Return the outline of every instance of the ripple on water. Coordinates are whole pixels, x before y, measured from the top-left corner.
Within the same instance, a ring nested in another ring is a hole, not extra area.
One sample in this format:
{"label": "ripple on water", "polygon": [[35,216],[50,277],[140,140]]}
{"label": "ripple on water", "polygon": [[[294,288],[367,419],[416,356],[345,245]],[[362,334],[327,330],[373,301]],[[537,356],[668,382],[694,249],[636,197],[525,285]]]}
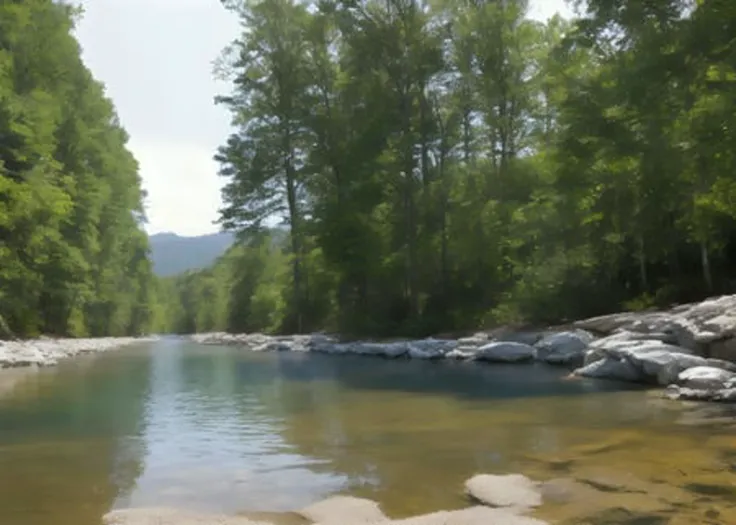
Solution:
{"label": "ripple on water", "polygon": [[610,383],[560,381],[563,371],[548,368],[392,361],[379,359],[285,354],[250,354],[234,349],[161,343],[147,351],[111,353],[77,366],[73,362],[52,371],[32,375],[0,400],[0,524],[98,525],[99,517],[112,507],[162,505],[223,512],[293,510],[336,492],[376,498],[390,515],[403,516],[466,505],[461,483],[475,473],[521,472],[540,480],[558,479],[558,499],[540,509],[539,514],[566,523],[657,523],[666,517],[671,525],[702,523],[736,524],[733,472],[736,467],[733,414],[716,407],[694,410],[643,391]]}

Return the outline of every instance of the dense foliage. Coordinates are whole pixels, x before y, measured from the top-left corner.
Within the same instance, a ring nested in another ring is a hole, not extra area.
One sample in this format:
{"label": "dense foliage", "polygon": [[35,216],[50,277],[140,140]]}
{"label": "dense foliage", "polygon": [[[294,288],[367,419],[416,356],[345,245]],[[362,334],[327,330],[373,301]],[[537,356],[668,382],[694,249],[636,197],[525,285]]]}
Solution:
{"label": "dense foliage", "polygon": [[8,0],[0,3],[0,331],[25,336],[39,334],[86,336],[136,334],[147,330],[152,319],[151,308],[154,289],[146,235],[141,227],[143,220],[142,193],[136,161],[126,148],[127,136],[118,121],[112,103],[105,97],[102,85],[95,81],[81,60],[79,45],[71,33],[78,12],[66,4],[49,0]]}
{"label": "dense foliage", "polygon": [[[217,155],[226,181],[221,222],[225,229],[239,232],[245,241],[210,271],[181,279],[187,330],[248,329],[309,330],[324,327],[355,333],[433,333],[501,322],[545,322],[695,298],[732,288],[736,256],[736,38],[736,3],[725,0],[590,0],[575,20],[552,19],[546,24],[526,19],[524,1],[324,0],[309,4],[292,0],[266,0],[226,3],[243,20],[243,34],[224,55],[223,68],[233,78],[233,94],[219,100],[232,112],[235,131]],[[258,233],[273,215],[284,217],[290,234],[282,249],[265,248]]]}

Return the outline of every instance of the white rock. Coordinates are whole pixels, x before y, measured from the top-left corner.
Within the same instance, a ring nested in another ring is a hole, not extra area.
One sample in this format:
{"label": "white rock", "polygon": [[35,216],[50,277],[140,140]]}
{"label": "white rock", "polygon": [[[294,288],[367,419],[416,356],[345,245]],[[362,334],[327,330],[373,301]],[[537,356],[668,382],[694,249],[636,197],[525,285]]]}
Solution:
{"label": "white rock", "polygon": [[569,364],[582,361],[587,347],[592,343],[594,338],[590,333],[583,330],[577,330],[548,335],[535,344],[537,359],[552,364]]}
{"label": "white rock", "polygon": [[465,482],[465,491],[474,499],[484,504],[494,507],[501,507],[521,510],[533,508],[542,504],[542,497],[536,483],[521,474],[493,475],[484,474],[474,476]]}
{"label": "white rock", "polygon": [[731,388],[736,385],[736,373],[721,369],[708,366],[697,366],[685,370],[678,375],[677,380],[677,384],[682,387],[703,390],[724,389]]}
{"label": "white rock", "polygon": [[493,342],[479,348],[474,359],[485,361],[494,362],[505,362],[507,363],[529,361],[534,359],[536,351],[534,347],[525,344],[512,342]]}
{"label": "white rock", "polygon": [[315,523],[322,525],[367,524],[387,522],[388,518],[383,513],[377,503],[371,500],[346,496],[335,496],[311,505],[299,511],[298,514]]}

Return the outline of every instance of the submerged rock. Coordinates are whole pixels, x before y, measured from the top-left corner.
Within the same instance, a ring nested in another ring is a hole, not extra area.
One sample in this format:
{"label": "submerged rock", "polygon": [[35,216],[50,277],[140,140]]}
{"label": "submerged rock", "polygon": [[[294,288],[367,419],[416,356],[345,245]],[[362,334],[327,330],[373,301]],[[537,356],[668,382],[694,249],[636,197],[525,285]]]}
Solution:
{"label": "submerged rock", "polygon": [[542,504],[542,494],[537,484],[525,476],[518,474],[497,475],[484,474],[474,476],[465,482],[465,492],[474,499],[486,505],[497,507],[508,508],[518,511],[525,511],[538,506]]}
{"label": "submerged rock", "polygon": [[368,524],[388,521],[377,503],[371,500],[346,496],[335,496],[308,506],[297,513],[312,522],[322,525],[342,525],[347,523],[356,524]]}

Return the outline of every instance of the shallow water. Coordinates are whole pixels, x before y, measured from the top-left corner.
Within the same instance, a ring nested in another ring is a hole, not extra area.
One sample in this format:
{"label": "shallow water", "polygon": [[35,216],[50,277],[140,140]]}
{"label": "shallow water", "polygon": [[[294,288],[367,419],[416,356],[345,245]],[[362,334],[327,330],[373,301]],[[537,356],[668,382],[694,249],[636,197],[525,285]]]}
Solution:
{"label": "shallow water", "polygon": [[228,513],[293,510],[337,492],[377,499],[389,515],[400,516],[467,505],[461,483],[475,473],[521,472],[535,479],[571,478],[598,491],[596,497],[563,498],[538,510],[537,515],[566,523],[639,524],[736,523],[736,425],[727,408],[709,406],[698,408],[661,400],[657,394],[617,383],[561,379],[566,371],[543,366],[401,361],[349,356],[327,356],[286,353],[252,354],[235,348],[200,346],[174,339],[138,348],[73,360],[51,370],[0,372],[0,525],[99,525],[101,516],[112,508],[135,506],[171,506]]}

